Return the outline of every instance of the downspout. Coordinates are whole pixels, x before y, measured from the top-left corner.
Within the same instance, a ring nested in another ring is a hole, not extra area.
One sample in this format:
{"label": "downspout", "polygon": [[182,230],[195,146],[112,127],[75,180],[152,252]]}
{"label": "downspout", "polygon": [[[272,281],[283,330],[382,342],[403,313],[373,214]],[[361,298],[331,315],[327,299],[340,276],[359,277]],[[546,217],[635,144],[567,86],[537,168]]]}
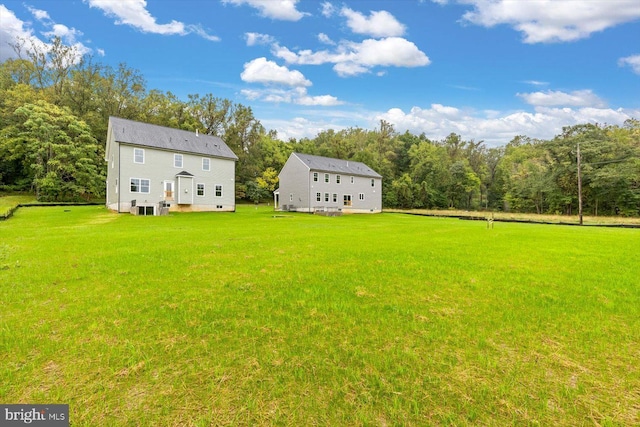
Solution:
{"label": "downspout", "polygon": [[310,213],[312,212],[311,207],[311,189],[310,191],[311,185],[311,171],[309,167],[308,176],[308,212]]}

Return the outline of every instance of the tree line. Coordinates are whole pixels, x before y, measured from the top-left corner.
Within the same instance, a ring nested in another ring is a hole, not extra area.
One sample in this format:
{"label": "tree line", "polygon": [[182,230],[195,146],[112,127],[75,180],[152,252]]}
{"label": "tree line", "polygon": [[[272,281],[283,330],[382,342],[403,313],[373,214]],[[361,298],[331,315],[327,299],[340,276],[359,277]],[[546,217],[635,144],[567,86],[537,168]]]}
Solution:
{"label": "tree line", "polygon": [[[106,172],[104,153],[109,115],[213,135],[221,137],[239,158],[236,170],[236,191],[238,199],[269,200],[277,184],[277,175],[292,151],[364,162],[383,176],[383,203],[385,207],[398,208],[508,210],[522,212],[576,214],[578,204],[578,172],[582,179],[582,199],[585,213],[599,215],[640,215],[640,120],[628,120],[623,126],[590,124],[566,127],[550,141],[518,136],[502,147],[488,148],[483,141],[465,140],[454,132],[441,140],[430,140],[424,134],[398,133],[391,124],[381,120],[378,128],[371,130],[356,128],[322,131],[313,138],[280,140],[276,132],[264,128],[250,107],[208,94],[191,94],[183,101],[170,92],[147,88],[143,74],[125,64],[113,67],[97,62],[90,56],[80,57],[75,49],[54,38],[48,48],[21,39],[13,45],[17,58],[0,63],[0,190],[33,191],[40,200],[86,200],[103,197]],[[578,171],[578,147],[580,146],[581,166]]]}

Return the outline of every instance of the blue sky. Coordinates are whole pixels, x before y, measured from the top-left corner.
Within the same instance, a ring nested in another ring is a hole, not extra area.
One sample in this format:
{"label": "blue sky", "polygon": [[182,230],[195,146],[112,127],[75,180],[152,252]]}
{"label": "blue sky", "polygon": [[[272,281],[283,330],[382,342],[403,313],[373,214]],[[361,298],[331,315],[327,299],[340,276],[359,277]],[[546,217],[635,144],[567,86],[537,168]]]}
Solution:
{"label": "blue sky", "polygon": [[382,119],[393,124],[398,132],[408,131],[438,140],[454,131],[466,139],[484,140],[490,147],[506,143],[518,134],[547,139],[560,132],[563,126],[589,122],[621,125],[627,118],[640,118],[640,0],[405,0],[369,1],[263,0],[28,0],[0,2],[0,61],[15,55],[9,45],[17,37],[30,38],[36,43],[46,43],[54,34],[101,62],[114,66],[122,62],[144,74],[148,88],[171,92],[186,101],[188,93],[211,94],[251,107],[266,128],[276,130],[281,139],[311,137],[323,130],[356,127],[374,130]]}

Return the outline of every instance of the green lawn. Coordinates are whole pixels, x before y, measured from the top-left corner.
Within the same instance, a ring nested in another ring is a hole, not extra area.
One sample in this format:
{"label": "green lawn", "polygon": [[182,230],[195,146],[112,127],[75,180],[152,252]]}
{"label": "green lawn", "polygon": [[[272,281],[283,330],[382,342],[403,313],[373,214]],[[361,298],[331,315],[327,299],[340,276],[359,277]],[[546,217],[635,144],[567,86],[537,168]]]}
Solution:
{"label": "green lawn", "polygon": [[5,216],[10,210],[14,208],[20,204],[28,203],[32,203],[36,201],[35,196],[31,195],[21,194],[8,194],[0,193],[0,216]]}
{"label": "green lawn", "polygon": [[640,424],[640,230],[497,223],[489,230],[483,222],[393,214],[355,215],[331,218],[302,214],[275,215],[270,209],[240,206],[237,213],[196,213],[147,218],[106,212],[101,206],[21,208],[0,229],[0,403],[69,403],[73,426],[123,425],[160,426],[193,425],[346,425],[635,425]]}

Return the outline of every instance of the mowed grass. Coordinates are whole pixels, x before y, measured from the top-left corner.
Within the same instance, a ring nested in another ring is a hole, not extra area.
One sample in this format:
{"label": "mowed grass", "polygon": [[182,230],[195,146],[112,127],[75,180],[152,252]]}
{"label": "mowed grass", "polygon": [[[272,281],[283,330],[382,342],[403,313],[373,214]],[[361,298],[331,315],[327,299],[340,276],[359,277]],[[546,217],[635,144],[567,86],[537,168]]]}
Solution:
{"label": "mowed grass", "polygon": [[35,196],[31,195],[21,194],[6,194],[0,193],[0,216],[5,216],[12,209],[13,209],[20,204],[27,203],[31,203],[36,202]]}
{"label": "mowed grass", "polygon": [[197,213],[145,218],[107,212],[101,207],[23,207],[0,226],[0,401],[4,403],[70,403],[72,426],[123,425],[157,426],[262,425],[637,425],[640,421],[640,230],[497,223],[489,230],[483,222],[393,214],[357,215],[329,218],[303,214],[276,214],[269,209],[240,206],[237,213]]}

